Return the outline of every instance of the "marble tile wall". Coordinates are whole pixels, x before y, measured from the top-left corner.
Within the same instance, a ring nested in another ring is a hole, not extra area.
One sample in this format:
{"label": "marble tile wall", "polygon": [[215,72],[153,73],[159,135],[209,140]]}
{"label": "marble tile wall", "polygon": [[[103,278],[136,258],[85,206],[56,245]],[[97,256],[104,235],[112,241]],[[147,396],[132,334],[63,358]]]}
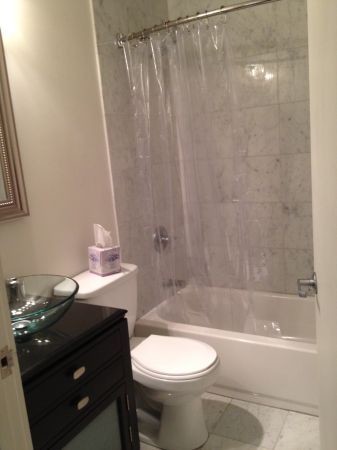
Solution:
{"label": "marble tile wall", "polygon": [[[249,246],[250,270],[253,288],[291,293],[296,293],[296,278],[307,277],[313,269],[310,154],[309,98],[306,0],[282,0],[275,3],[233,13],[227,16],[228,38],[232,47],[234,64],[234,90],[236,94],[238,110],[236,126],[239,130],[238,146],[234,141],[228,116],[228,102],[219,95],[214,102],[211,121],[216,142],[198,162],[198,174],[201,181],[200,211],[202,215],[210,269],[213,284],[222,286],[245,287],[245,282],[233,274],[232,265],[240,255],[233,255],[233,244],[240,245],[235,223],[236,206],[231,202],[233,186],[233,152],[239,150],[243,155],[240,170],[244,174],[245,190],[243,195],[247,235],[245,244]],[[230,0],[168,0],[169,14],[170,19],[234,3]],[[215,178],[214,186],[208,186],[210,165]],[[217,215],[217,221],[209,220],[210,212]],[[228,240],[232,245],[228,250]]]}
{"label": "marble tile wall", "polygon": [[[245,153],[244,168],[247,177],[246,210],[249,249],[254,285],[258,289],[288,292],[296,292],[296,277],[307,277],[313,269],[310,163],[309,109],[306,0],[282,0],[276,3],[231,14],[227,18],[228,34],[233,50],[239,107],[239,119],[242,130],[241,147]],[[158,257],[152,246],[153,220],[149,215],[152,199],[147,186],[139,175],[133,126],[133,114],[123,53],[115,44],[115,33],[135,31],[170,18],[181,16],[231,3],[232,0],[105,0],[93,0],[98,49],[117,210],[120,238],[124,261],[135,262],[139,267],[139,315],[143,314],[159,302]],[[207,186],[200,204],[204,227],[210,229],[205,234],[208,255],[214,284],[241,287],[240,280],[231,275],[231,260],[226,241],[218,228],[212,230],[212,223],[222,223],[228,237],[235,243],[235,208],[228,193],[233,151],[233,136],[226,106],[219,95],[213,107],[212,121],[217,139],[216,145],[206,154],[201,154],[198,169],[202,179],[205,167],[211,164],[217,177],[218,198],[207,197]],[[153,192],[160,197],[161,174],[176,170],[172,161],[164,161],[159,154],[153,172],[159,184]],[[175,231],[176,268],[183,278],[186,270],[183,254],[183,232]],[[219,221],[207,222],[209,211],[215,209]],[[160,221],[170,227],[169,219],[162,210]],[[179,218],[182,211],[178,211],[178,227],[184,228]],[[163,264],[171,264],[169,254]],[[224,273],[230,274],[224,283]]]}
{"label": "marble tile wall", "polygon": [[148,188],[137,167],[136,146],[133,125],[133,112],[123,51],[115,46],[115,35],[120,32],[125,34],[142,29],[151,25],[167,19],[168,13],[166,0],[93,0],[94,16],[101,76],[108,137],[110,151],[121,248],[123,261],[137,264],[139,268],[139,300],[138,316],[142,315],[160,301],[156,276],[157,256],[153,249],[152,237],[153,231],[153,218],[150,213],[152,200]]}

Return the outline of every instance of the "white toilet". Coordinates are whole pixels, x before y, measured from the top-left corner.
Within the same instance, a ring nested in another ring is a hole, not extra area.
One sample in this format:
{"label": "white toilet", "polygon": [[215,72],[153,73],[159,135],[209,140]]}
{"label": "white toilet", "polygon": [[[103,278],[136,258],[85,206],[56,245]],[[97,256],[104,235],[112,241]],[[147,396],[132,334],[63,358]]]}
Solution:
{"label": "white toilet", "polygon": [[[133,374],[134,380],[139,383],[140,389],[150,404],[159,405],[161,411],[159,420],[149,412],[136,410],[142,417],[141,423],[145,422],[145,430],[140,426],[141,439],[166,450],[191,450],[201,446],[207,440],[208,434],[204,419],[201,401],[201,395],[215,382],[219,365],[219,359],[215,350],[207,344],[199,341],[185,338],[168,336],[152,335],[140,341],[131,351]],[[133,335],[137,309],[137,266],[129,264],[122,264],[122,272],[111,276],[101,277],[86,271],[73,278],[79,283],[79,290],[76,297],[89,303],[104,306],[116,307],[128,310],[127,314],[130,339]]]}

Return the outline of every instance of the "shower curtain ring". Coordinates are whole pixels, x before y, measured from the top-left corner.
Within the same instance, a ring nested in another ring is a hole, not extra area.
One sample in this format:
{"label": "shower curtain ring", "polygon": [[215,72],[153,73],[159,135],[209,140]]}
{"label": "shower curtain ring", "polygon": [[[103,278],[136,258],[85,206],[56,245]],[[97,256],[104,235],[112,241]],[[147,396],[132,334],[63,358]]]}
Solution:
{"label": "shower curtain ring", "polygon": [[148,36],[147,36],[145,28],[143,31],[142,29],[142,33],[139,39],[140,42],[144,42]]}
{"label": "shower curtain ring", "polygon": [[[205,21],[207,28],[209,28],[209,18],[210,17],[206,16]],[[209,13],[208,12],[208,10],[205,10],[205,14]]]}
{"label": "shower curtain ring", "polygon": [[116,36],[116,43],[119,48],[123,48],[126,41],[126,36],[121,33],[117,33]]}

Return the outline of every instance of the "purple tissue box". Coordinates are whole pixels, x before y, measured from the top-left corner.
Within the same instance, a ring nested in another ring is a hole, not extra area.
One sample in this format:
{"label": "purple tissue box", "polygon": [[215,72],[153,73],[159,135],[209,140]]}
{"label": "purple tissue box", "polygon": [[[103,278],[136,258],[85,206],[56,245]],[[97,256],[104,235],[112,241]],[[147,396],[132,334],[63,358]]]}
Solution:
{"label": "purple tissue box", "polygon": [[96,274],[101,276],[105,276],[120,272],[121,268],[120,263],[120,247],[118,246],[107,248],[101,248],[94,246],[88,247],[89,265],[89,271]]}

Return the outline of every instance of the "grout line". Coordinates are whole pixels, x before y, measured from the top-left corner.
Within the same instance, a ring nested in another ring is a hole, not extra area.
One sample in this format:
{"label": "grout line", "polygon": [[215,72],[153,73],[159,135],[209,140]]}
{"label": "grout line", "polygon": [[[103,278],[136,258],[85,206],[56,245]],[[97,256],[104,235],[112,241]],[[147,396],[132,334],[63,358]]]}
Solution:
{"label": "grout line", "polygon": [[275,450],[277,446],[280,439],[280,437],[285,426],[285,423],[289,415],[289,412],[291,411],[288,410],[286,415],[282,426],[278,435],[277,439],[273,448],[273,450]]}
{"label": "grout line", "polygon": [[[249,154],[244,154],[240,157],[242,160],[254,158],[264,158],[268,157],[279,158],[285,156],[292,157],[290,156],[307,155],[311,155],[311,151],[304,151],[302,152],[281,152],[277,153]],[[211,158],[205,157],[198,157],[194,159],[198,162],[200,161],[203,162],[208,161],[212,162],[219,161],[229,161],[233,160],[236,156],[216,156]],[[154,165],[165,165],[170,162],[155,162]],[[193,160],[184,159],[180,161],[192,162]]]}
{"label": "grout line", "polygon": [[[229,406],[232,402],[233,398],[229,397],[222,396],[219,394],[208,393],[210,394],[229,399],[225,408],[214,425],[213,424],[212,431],[209,431],[209,435],[213,434],[219,436],[214,431],[216,427],[220,421],[227,410]],[[207,400],[206,398],[205,400]],[[209,400],[211,400],[210,398]],[[206,420],[206,417],[205,418]]]}
{"label": "grout line", "polygon": [[[249,106],[237,108],[241,111],[253,109],[265,108],[269,106],[278,106],[292,104],[306,103],[308,104],[310,100],[308,97],[307,99],[300,100],[302,99],[291,100],[284,102],[273,102],[265,104],[266,103],[259,105],[260,104]],[[213,111],[216,112],[223,112],[223,110],[216,110],[218,111]]]}
{"label": "grout line", "polygon": [[[303,251],[312,251],[313,249],[313,247],[300,247],[302,248],[294,247],[280,247],[268,246],[265,245],[261,246],[247,246],[248,249],[253,250],[284,250]],[[218,244],[214,243],[215,244],[211,244],[207,245],[207,248],[213,249],[214,248],[218,248],[219,246]]]}

